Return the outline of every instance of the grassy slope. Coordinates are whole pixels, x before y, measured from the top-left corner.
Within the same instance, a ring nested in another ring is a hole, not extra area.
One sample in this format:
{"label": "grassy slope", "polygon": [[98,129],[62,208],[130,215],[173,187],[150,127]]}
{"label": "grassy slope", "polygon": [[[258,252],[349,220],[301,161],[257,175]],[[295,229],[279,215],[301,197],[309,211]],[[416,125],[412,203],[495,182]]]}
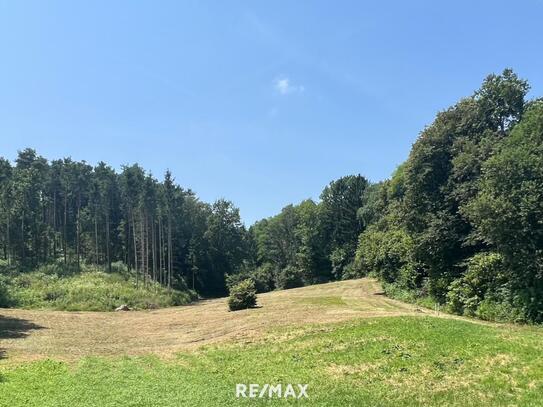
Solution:
{"label": "grassy slope", "polygon": [[151,307],[165,307],[186,304],[195,298],[188,290],[184,292],[169,290],[155,283],[150,283],[144,288],[141,282],[137,288],[133,277],[116,273],[107,273],[91,269],[81,273],[64,277],[60,277],[54,273],[35,272],[17,274],[10,279],[7,290],[10,306],[31,309],[37,308],[76,311],[110,311],[122,304],[127,304],[131,307],[145,309]]}
{"label": "grassy slope", "polygon": [[[379,405],[386,406],[409,405],[541,405],[543,389],[543,333],[540,328],[482,324],[462,320],[424,316],[401,316],[361,318],[337,323],[279,325],[252,341],[231,342],[179,352],[168,358],[159,358],[153,355],[105,357],[88,356],[70,363],[47,360],[28,363],[0,364],[0,406],[169,406],[192,405],[211,406],[260,401],[235,399],[235,383],[307,383],[311,405]],[[327,290],[321,290],[323,300],[319,302],[314,294],[304,298],[304,289],[275,294],[285,301],[293,296],[305,302],[318,303],[316,310],[323,313],[325,308],[342,306],[336,296],[325,295]],[[247,315],[260,310],[241,311]],[[350,302],[349,297],[341,297],[343,302]]]}

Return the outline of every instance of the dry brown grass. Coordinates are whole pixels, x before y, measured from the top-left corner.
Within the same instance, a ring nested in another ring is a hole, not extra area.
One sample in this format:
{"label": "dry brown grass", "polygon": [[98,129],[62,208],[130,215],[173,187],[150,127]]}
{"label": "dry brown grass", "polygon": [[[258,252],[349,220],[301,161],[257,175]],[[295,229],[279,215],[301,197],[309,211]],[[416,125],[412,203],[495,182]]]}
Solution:
{"label": "dry brown grass", "polygon": [[0,351],[4,352],[4,362],[17,362],[48,357],[71,361],[90,355],[110,356],[117,355],[139,355],[151,353],[166,357],[178,351],[195,349],[203,345],[229,341],[247,342],[257,340],[272,328],[302,324],[339,322],[355,318],[383,316],[418,315],[416,307],[383,296],[378,282],[373,279],[363,279],[337,282],[258,295],[259,308],[234,312],[227,311],[226,299],[205,300],[193,305],[149,311],[119,312],[69,312],[36,310],[0,309]]}

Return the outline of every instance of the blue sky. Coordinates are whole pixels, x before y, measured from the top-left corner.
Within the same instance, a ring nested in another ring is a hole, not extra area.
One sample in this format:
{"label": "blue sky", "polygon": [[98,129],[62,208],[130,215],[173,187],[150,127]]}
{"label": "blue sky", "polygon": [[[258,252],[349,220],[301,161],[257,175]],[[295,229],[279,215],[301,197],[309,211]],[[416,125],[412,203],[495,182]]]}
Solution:
{"label": "blue sky", "polygon": [[94,164],[102,159],[116,168],[136,161],[159,178],[168,167],[182,186],[192,188],[206,202],[222,197],[235,201],[246,224],[277,213],[284,205],[309,197],[317,198],[327,182],[346,174],[360,173],[375,181],[386,178],[407,156],[412,143],[437,112],[477,89],[485,76],[509,66],[532,84],[531,96],[543,96],[543,1],[369,1],[244,1],[0,1],[0,155],[14,160],[17,150],[30,146],[49,159],[68,156]]}

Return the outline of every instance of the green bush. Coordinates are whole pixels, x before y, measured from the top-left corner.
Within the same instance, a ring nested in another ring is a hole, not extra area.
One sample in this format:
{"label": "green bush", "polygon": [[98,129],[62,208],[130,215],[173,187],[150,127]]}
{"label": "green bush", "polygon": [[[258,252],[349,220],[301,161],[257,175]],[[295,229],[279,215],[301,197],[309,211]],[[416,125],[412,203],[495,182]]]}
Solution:
{"label": "green bush", "polygon": [[340,247],[335,249],[334,249],[330,255],[330,261],[332,268],[332,274],[337,280],[342,279],[348,265],[352,263],[353,259],[351,254],[354,250],[351,251],[344,247]]}
{"label": "green bush", "polygon": [[230,289],[230,295],[228,301],[228,306],[231,311],[246,309],[256,306],[256,289],[254,283],[251,279],[247,279],[242,281],[238,284],[234,286]]}
{"label": "green bush", "polygon": [[4,276],[0,276],[0,307],[9,307],[11,304],[10,298],[8,290],[8,284],[3,277]]}
{"label": "green bush", "polygon": [[53,267],[39,269],[43,271],[19,274],[11,278],[7,288],[7,292],[10,306],[26,308],[42,308],[73,311],[110,311],[122,304],[127,304],[130,308],[143,309],[181,305],[189,303],[197,297],[192,291],[169,290],[156,283],[148,282],[146,288],[140,283],[137,288],[133,278],[115,273],[111,274],[85,267],[83,272],[67,277],[60,277],[56,274],[47,274],[43,272],[52,273]]}
{"label": "green bush", "polygon": [[262,293],[272,291],[275,287],[275,274],[273,266],[268,263],[263,264],[263,265],[252,270],[244,269],[235,274],[226,275],[226,285],[229,290],[234,286],[247,279],[250,279],[254,282],[257,293]]}
{"label": "green bush", "polygon": [[127,265],[121,261],[116,261],[118,262],[112,262],[111,265],[111,272],[114,273],[125,276],[129,276],[129,271]]}
{"label": "green bush", "polygon": [[[503,259],[499,254],[491,252],[489,253],[479,253],[468,259],[465,275],[449,284],[447,295],[447,305],[450,311],[458,314],[472,316],[480,314],[479,307],[483,300],[488,299],[487,304],[505,303],[509,300],[506,288],[502,285],[504,284]],[[483,314],[491,314],[483,310]]]}
{"label": "green bush", "polygon": [[381,231],[371,226],[360,236],[358,248],[355,257],[355,263],[361,274],[365,275],[370,273],[378,276],[386,282],[390,283],[395,282],[408,288],[417,288],[420,284],[420,278],[423,273],[419,272],[419,268],[412,259],[413,249],[414,244],[412,239],[403,229],[397,229]]}
{"label": "green bush", "polygon": [[227,274],[225,277],[225,283],[228,290],[229,290],[243,281],[251,278],[249,273],[245,272],[238,272],[240,273],[232,274]]}
{"label": "green bush", "polygon": [[[49,275],[59,277],[71,276],[78,273],[79,271],[76,264],[65,264],[62,262],[56,262],[48,264],[41,266],[35,270],[36,273],[40,273],[45,275]],[[82,264],[82,270],[86,271],[88,267]]]}
{"label": "green bush", "polygon": [[299,287],[303,287],[303,276],[301,271],[293,266],[287,266],[277,274],[276,279],[276,284],[277,288],[282,289],[287,289]]}
{"label": "green bush", "polygon": [[432,309],[438,304],[436,300],[428,294],[427,284],[423,284],[423,286],[417,289],[411,289],[396,283],[389,283],[383,282],[383,289],[385,293],[388,297],[396,299],[405,302],[416,304],[420,306]]}
{"label": "green bush", "polygon": [[352,261],[352,262],[346,265],[343,270],[341,279],[342,278],[344,280],[353,279],[362,277],[366,275],[361,269],[356,261]]}
{"label": "green bush", "polygon": [[473,289],[463,278],[454,281],[450,284],[448,293],[447,294],[447,304],[449,311],[456,314],[473,316],[478,306],[481,299],[475,294]]}
{"label": "green bush", "polygon": [[492,298],[488,298],[482,301],[481,301],[475,313],[478,318],[495,322],[514,322],[519,323],[526,322],[525,311],[520,307],[512,304],[506,301],[498,301]]}
{"label": "green bush", "polygon": [[251,277],[254,281],[257,292],[265,292],[272,291],[275,287],[275,281],[276,271],[273,265],[269,263],[266,263],[255,269],[251,274]]}

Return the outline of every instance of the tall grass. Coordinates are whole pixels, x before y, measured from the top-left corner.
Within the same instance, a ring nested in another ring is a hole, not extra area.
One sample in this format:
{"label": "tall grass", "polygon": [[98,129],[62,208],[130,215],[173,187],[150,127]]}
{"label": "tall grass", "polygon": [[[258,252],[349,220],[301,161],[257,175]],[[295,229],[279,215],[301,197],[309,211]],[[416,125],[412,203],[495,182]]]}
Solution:
{"label": "tall grass", "polygon": [[65,268],[56,264],[41,267],[36,271],[25,273],[12,273],[0,281],[0,287],[3,293],[1,306],[5,306],[25,308],[39,308],[74,311],[111,311],[123,303],[134,309],[145,309],[188,304],[196,298],[195,293],[189,290],[169,290],[156,283],[148,282],[145,287],[140,282],[137,287],[134,277],[121,267],[117,266],[114,273],[107,273],[85,265],[80,273],[69,274]]}

